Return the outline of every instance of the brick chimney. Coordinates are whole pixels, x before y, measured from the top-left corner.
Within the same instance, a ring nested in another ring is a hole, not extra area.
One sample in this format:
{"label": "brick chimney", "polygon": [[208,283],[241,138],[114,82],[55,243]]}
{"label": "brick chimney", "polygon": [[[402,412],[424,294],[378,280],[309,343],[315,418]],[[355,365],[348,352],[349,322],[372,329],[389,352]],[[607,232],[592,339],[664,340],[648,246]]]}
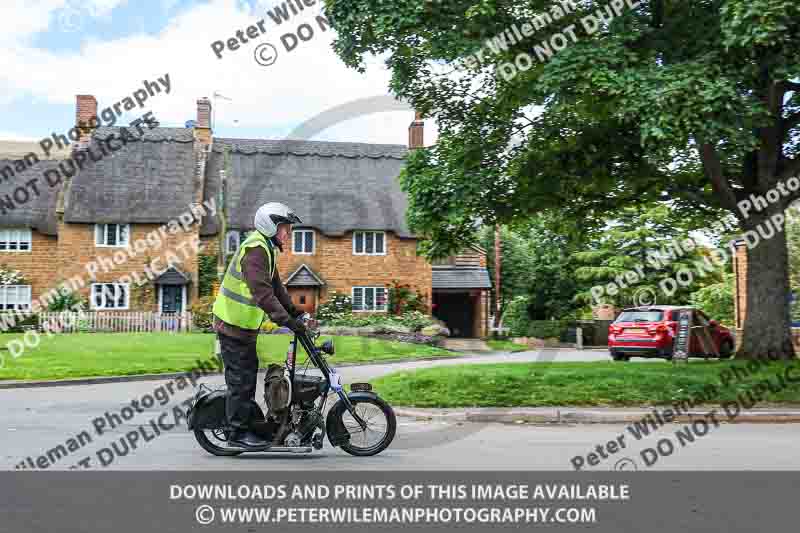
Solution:
{"label": "brick chimney", "polygon": [[84,146],[88,143],[92,135],[98,124],[97,111],[98,106],[96,98],[92,95],[76,95],[76,126],[78,127],[79,135],[78,144]]}
{"label": "brick chimney", "polygon": [[211,114],[212,108],[210,100],[204,97],[197,100],[197,117],[194,128],[194,133],[195,139],[205,145],[211,144],[212,135],[211,124]]}
{"label": "brick chimney", "polygon": [[422,119],[421,113],[415,111],[415,120],[409,125],[409,141],[408,145],[409,149],[424,148],[424,122]]}

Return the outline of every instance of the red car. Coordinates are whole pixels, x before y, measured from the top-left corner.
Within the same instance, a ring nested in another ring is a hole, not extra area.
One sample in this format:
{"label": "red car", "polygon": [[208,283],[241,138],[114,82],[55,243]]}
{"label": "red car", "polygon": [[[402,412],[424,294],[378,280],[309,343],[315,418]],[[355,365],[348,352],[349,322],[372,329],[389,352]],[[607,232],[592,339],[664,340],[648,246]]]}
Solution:
{"label": "red car", "polygon": [[[729,358],[734,352],[734,340],[731,331],[714,320],[709,319],[703,312],[696,308],[677,306],[647,306],[625,309],[609,327],[608,344],[610,354],[615,361],[627,361],[631,356],[672,358],[674,340],[678,327],[678,313],[682,310],[691,309],[700,325],[707,327],[721,358]],[[703,353],[702,343],[696,334],[690,336],[690,356],[710,357]]]}

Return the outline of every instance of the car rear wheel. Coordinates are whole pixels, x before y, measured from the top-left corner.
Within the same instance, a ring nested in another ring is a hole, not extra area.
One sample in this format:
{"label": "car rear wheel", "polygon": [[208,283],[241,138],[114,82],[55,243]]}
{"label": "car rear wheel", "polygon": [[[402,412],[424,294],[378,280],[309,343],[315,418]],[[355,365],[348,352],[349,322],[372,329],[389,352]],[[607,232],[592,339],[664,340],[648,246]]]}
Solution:
{"label": "car rear wheel", "polygon": [[620,362],[624,362],[629,360],[629,356],[620,353],[616,351],[611,351],[610,353],[613,360],[616,361]]}
{"label": "car rear wheel", "polygon": [[734,347],[732,341],[727,340],[722,343],[719,353],[720,354],[719,359],[727,359],[732,356],[734,351]]}

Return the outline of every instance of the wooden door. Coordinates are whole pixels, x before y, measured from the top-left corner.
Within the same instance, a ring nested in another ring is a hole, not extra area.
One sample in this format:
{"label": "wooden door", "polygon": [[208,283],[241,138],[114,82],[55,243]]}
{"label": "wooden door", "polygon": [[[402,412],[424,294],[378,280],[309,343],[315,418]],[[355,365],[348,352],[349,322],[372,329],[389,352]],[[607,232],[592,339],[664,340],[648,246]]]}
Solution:
{"label": "wooden door", "polygon": [[293,287],[288,289],[288,294],[290,295],[292,302],[297,308],[314,315],[316,308],[316,299],[317,289],[312,287],[307,288],[303,287]]}

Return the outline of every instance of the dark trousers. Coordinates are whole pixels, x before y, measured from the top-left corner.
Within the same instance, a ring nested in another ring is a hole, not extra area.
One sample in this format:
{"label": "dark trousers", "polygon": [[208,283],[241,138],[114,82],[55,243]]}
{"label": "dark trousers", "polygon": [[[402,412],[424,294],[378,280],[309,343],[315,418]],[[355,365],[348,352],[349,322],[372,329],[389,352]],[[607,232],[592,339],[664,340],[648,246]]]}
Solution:
{"label": "dark trousers", "polygon": [[259,362],[257,354],[257,340],[247,341],[218,333],[221,350],[221,354],[225,368],[225,378],[227,387],[226,402],[226,417],[231,428],[238,431],[249,429],[251,415],[250,402],[255,399]]}

